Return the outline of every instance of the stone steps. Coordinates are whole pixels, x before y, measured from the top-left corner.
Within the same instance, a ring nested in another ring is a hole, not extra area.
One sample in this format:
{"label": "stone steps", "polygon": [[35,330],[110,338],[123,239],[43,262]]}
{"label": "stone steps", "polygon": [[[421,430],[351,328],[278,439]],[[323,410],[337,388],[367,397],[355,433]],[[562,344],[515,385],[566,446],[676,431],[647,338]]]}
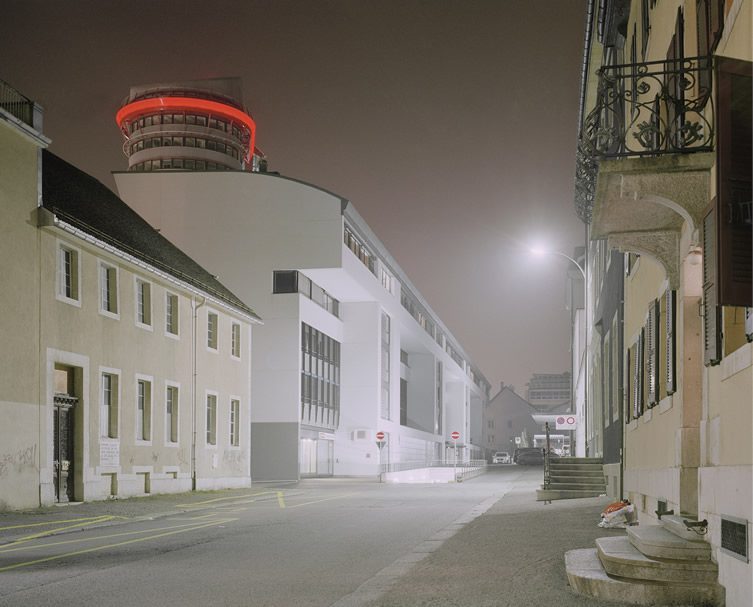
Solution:
{"label": "stone steps", "polygon": [[589,477],[604,478],[603,470],[601,467],[595,468],[590,467],[586,468],[550,466],[550,476],[568,476]]}
{"label": "stone steps", "polygon": [[640,605],[678,605],[698,607],[705,607],[724,604],[724,589],[717,583],[703,583],[674,581],[670,582],[628,578],[609,575],[605,570],[599,557],[597,549],[575,549],[566,553],[565,558],[566,569],[569,582],[574,591],[580,594],[605,600],[617,601]]}
{"label": "stone steps", "polygon": [[605,493],[605,486],[604,482],[574,481],[575,482],[556,480],[558,481],[551,481],[548,489],[553,490],[580,490],[599,491],[599,493]]}
{"label": "stone steps", "polygon": [[718,568],[716,564],[707,560],[659,559],[645,555],[632,544],[628,537],[623,536],[602,537],[596,540],[597,553],[602,566],[609,575],[633,579],[660,581],[669,583],[680,582],[691,582],[711,584],[716,582],[718,575]]}
{"label": "stone steps", "polygon": [[548,501],[564,499],[572,499],[594,497],[598,497],[605,492],[601,489],[565,489],[561,490],[543,489],[539,489],[536,491],[537,495],[537,501]]}
{"label": "stone steps", "polygon": [[696,536],[696,539],[690,540],[677,536],[662,525],[649,525],[645,526],[627,527],[627,536],[632,545],[646,556],[661,559],[706,560],[711,560],[711,549],[710,544]]}

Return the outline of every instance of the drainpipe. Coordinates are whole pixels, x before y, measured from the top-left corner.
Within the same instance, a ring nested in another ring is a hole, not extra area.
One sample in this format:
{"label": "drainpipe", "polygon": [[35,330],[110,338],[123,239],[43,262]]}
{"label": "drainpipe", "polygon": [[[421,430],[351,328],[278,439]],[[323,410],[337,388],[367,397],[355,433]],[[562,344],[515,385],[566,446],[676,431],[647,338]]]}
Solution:
{"label": "drainpipe", "polygon": [[192,491],[196,491],[197,487],[196,458],[197,436],[197,334],[198,310],[206,304],[206,298],[201,297],[201,303],[197,303],[197,297],[193,295],[191,301],[192,310],[191,337],[191,367],[192,371],[191,390],[192,414],[191,462],[191,473]]}

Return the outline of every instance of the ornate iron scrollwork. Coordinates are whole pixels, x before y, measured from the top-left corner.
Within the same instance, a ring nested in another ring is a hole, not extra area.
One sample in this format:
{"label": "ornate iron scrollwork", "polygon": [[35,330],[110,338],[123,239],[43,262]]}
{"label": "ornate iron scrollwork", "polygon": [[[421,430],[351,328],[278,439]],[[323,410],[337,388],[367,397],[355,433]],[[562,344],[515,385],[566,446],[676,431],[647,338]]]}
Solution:
{"label": "ornate iron scrollwork", "polygon": [[714,143],[714,111],[711,93],[712,71],[712,57],[696,57],[681,59],[602,67],[597,73],[599,79],[595,106],[584,121],[581,139],[585,150],[590,156],[605,158],[711,151]]}

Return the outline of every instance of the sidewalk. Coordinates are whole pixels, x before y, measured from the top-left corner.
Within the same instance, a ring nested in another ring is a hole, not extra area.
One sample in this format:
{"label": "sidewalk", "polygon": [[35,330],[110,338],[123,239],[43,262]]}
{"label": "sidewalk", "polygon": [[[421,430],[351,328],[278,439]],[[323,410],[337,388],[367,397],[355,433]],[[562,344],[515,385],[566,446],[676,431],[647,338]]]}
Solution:
{"label": "sidewalk", "polygon": [[535,489],[539,484],[524,480],[483,514],[465,526],[442,544],[440,548],[413,566],[380,598],[368,603],[369,607],[601,607],[625,606],[621,603],[600,601],[577,595],[569,588],[564,566],[564,552],[576,548],[593,548],[595,538],[611,535],[623,535],[626,531],[597,528],[602,509],[610,500],[606,498],[590,498],[554,501],[550,505],[535,501]]}

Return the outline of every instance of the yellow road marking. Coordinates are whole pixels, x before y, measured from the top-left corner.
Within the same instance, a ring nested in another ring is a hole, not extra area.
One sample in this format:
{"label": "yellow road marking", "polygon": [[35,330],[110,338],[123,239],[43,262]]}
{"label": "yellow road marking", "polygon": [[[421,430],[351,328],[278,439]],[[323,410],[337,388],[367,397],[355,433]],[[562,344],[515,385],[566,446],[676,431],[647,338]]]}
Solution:
{"label": "yellow road marking", "polygon": [[218,502],[232,500],[239,500],[247,498],[252,497],[273,493],[275,493],[271,491],[265,491],[261,492],[235,496],[216,498],[202,501],[198,502],[194,502],[183,504],[177,504],[177,507],[188,507],[201,506]]}
{"label": "yellow road marking", "polygon": [[[0,554],[4,554],[24,550],[31,550],[69,544],[82,543],[111,538],[142,534],[172,529],[177,529],[196,526],[198,523],[183,523],[185,524],[174,525],[158,528],[153,528],[121,532],[112,534],[50,542],[31,545],[26,544],[19,547],[9,547],[13,545],[9,544],[0,549]],[[213,523],[237,520],[238,519],[232,519],[223,518],[212,521]]]}
{"label": "yellow road marking", "polygon": [[0,572],[52,561],[70,557],[122,546],[128,545],[186,532],[192,531],[237,520],[238,519],[227,519],[203,524],[184,529],[180,529],[142,538],[137,538],[125,541],[81,550],[19,563],[0,568]]}
{"label": "yellow road marking", "polygon": [[279,491],[277,493],[277,498],[279,506],[282,509],[286,508],[286,506],[283,492]]}
{"label": "yellow road marking", "polygon": [[287,507],[288,508],[294,508],[298,507],[326,501],[330,501],[336,499],[338,499],[354,495],[357,495],[357,493],[348,493],[350,494],[345,494],[328,498],[295,504]]}
{"label": "yellow road marking", "polygon": [[[98,516],[96,517],[84,517],[76,519],[54,520],[36,523],[23,524],[3,527],[0,527],[0,531],[21,528],[39,527],[40,526],[64,523],[83,522],[90,521],[102,518],[102,516]],[[128,517],[116,516],[110,516],[110,518],[120,518],[125,519]]]}
{"label": "yellow road marking", "polygon": [[[57,532],[69,529],[81,527],[81,521],[74,524],[50,529],[26,536],[19,538],[4,545],[10,546],[30,541],[36,539],[52,535]],[[102,516],[95,519],[89,519],[86,521],[84,526],[89,525],[93,525],[111,520],[115,517],[109,516]]]}

